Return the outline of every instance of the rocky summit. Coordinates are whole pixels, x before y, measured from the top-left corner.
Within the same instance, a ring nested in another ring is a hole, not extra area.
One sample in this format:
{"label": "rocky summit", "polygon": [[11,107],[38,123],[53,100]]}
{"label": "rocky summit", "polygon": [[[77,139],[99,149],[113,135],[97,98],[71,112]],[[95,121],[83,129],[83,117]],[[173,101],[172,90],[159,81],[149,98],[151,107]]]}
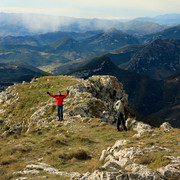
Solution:
{"label": "rocky summit", "polygon": [[[137,120],[128,108],[128,94],[124,91],[123,86],[114,76],[93,76],[86,80],[77,78],[70,76],[46,76],[37,79],[33,79],[30,83],[25,82],[8,87],[6,90],[0,93],[0,179],[5,180],[9,179],[18,180],[49,179],[68,180],[66,179],[77,180],[148,180],[178,179],[180,176],[180,156],[179,152],[180,146],[179,140],[180,130],[174,128],[167,122],[163,123],[158,129]],[[126,124],[128,131],[123,131],[117,132],[116,128],[113,123],[116,118],[116,113],[113,108],[114,103],[120,96],[124,97],[126,110]],[[64,95],[68,89],[70,92],[69,96],[64,99],[64,121],[58,121],[55,103],[55,100],[46,94],[48,91],[55,95],[59,89]]]}

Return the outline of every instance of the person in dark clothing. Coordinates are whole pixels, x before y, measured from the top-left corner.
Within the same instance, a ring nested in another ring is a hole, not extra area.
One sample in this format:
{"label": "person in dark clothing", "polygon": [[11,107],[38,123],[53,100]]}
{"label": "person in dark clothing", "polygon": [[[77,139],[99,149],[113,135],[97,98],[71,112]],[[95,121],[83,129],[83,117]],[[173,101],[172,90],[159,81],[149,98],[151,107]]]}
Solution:
{"label": "person in dark clothing", "polygon": [[125,125],[125,120],[124,105],[124,100],[121,96],[120,99],[114,104],[114,108],[117,112],[117,130],[120,131],[120,127],[118,126],[122,125],[123,128],[126,132],[127,130],[127,129]]}
{"label": "person in dark clothing", "polygon": [[47,93],[48,95],[56,99],[56,104],[58,113],[59,121],[63,120],[63,99],[67,97],[69,95],[69,91],[68,89],[66,95],[61,95],[61,93],[59,90],[57,95],[53,95],[48,92]]}

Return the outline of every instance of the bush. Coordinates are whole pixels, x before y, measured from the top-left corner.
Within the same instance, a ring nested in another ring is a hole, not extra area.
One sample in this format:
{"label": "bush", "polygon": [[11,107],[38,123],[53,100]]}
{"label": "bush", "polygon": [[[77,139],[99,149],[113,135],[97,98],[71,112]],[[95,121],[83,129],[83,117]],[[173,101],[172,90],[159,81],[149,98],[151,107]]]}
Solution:
{"label": "bush", "polygon": [[33,79],[37,79],[38,77],[36,74],[33,78]]}
{"label": "bush", "polygon": [[41,74],[40,78],[41,77],[49,76],[51,75],[44,73],[46,74]]}
{"label": "bush", "polygon": [[7,131],[11,128],[9,126],[5,126],[4,129],[4,131]]}
{"label": "bush", "polygon": [[66,160],[70,160],[74,158],[76,158],[78,160],[87,160],[91,159],[91,158],[85,150],[80,149],[76,151],[73,151],[69,153],[65,154],[67,153],[63,153],[59,155],[59,158]]}

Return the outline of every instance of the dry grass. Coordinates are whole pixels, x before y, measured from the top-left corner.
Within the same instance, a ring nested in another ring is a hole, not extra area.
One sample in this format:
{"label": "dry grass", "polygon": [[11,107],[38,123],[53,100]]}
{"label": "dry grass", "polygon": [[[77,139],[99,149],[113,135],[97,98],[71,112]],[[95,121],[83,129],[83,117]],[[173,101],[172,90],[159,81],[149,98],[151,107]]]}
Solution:
{"label": "dry grass", "polygon": [[166,157],[165,157],[163,152],[149,152],[151,153],[147,153],[146,155],[138,157],[138,159],[137,163],[148,166],[148,167],[153,169],[155,170],[160,167],[165,166],[169,163],[170,163],[170,160]]}
{"label": "dry grass", "polygon": [[[136,139],[131,137],[136,133],[131,130],[127,132],[117,132],[114,126],[107,124],[100,125],[99,119],[85,118],[83,122],[79,120],[73,121],[71,119],[67,119],[71,125],[65,126],[61,123],[57,122],[58,127],[54,128],[49,127],[41,130],[32,131],[32,134],[12,135],[0,139],[0,176],[2,180],[6,180],[14,178],[13,173],[14,172],[23,170],[27,164],[31,164],[37,162],[39,158],[44,158],[40,161],[50,165],[62,171],[72,172],[73,171],[82,173],[100,168],[102,164],[98,161],[102,151],[103,150],[114,144],[116,140],[123,139],[129,140],[128,144],[124,147],[130,147],[134,145],[139,145],[142,147],[150,147],[154,145],[168,148],[170,151],[165,153],[164,155],[180,156],[179,152],[180,146],[178,137],[180,137],[180,129],[174,129],[168,133],[156,129],[157,136],[147,135]],[[23,120],[27,121],[36,109],[31,109],[34,105],[39,106],[41,102],[46,102],[50,97],[45,93],[48,91],[55,93],[60,89],[64,93],[68,86],[79,83],[69,77],[43,77],[40,84],[37,82],[31,84],[15,85],[14,88],[19,92],[21,97],[19,102],[14,106],[9,106],[6,116],[10,114],[13,115],[13,121],[18,122]],[[145,164],[154,169],[159,167],[168,163],[167,159],[161,158],[164,151],[156,154],[152,153],[139,159],[139,163]],[[44,175],[49,179],[68,179],[70,178],[45,174],[39,174]],[[51,106],[49,114],[45,114],[50,117],[55,110],[55,106]],[[4,131],[8,131],[8,127],[4,127]],[[29,174],[29,178],[34,179]],[[50,78],[50,82],[46,80]],[[28,88],[32,85],[31,89]]]}

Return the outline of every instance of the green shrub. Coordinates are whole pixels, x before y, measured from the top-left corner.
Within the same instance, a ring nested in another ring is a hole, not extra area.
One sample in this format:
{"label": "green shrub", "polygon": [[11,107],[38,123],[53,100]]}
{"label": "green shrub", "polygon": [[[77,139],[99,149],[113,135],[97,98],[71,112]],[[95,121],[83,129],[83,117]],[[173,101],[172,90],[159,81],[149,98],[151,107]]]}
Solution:
{"label": "green shrub", "polygon": [[9,126],[5,126],[4,129],[4,131],[7,131],[11,128]]}
{"label": "green shrub", "polygon": [[46,74],[41,74],[40,78],[41,77],[49,76],[51,75],[44,73]]}
{"label": "green shrub", "polygon": [[76,151],[73,151],[69,153],[65,154],[67,153],[63,153],[59,155],[59,158],[66,160],[70,160],[74,158],[76,158],[78,160],[87,160],[91,159],[91,158],[85,150],[80,149]]}

